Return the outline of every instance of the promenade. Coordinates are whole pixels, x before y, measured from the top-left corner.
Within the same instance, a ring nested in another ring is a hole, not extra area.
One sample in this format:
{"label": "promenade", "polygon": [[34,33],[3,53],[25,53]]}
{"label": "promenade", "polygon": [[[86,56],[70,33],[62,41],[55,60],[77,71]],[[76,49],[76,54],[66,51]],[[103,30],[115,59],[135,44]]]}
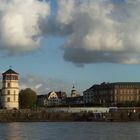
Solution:
{"label": "promenade", "polygon": [[92,111],[84,112],[69,112],[59,111],[55,112],[55,111],[50,112],[50,110],[46,109],[28,110],[30,109],[22,110],[0,110],[0,122],[28,122],[53,121],[91,121],[104,121],[108,122],[112,121],[117,122],[136,121],[140,121],[140,108],[118,108],[118,110],[110,112],[90,112]]}

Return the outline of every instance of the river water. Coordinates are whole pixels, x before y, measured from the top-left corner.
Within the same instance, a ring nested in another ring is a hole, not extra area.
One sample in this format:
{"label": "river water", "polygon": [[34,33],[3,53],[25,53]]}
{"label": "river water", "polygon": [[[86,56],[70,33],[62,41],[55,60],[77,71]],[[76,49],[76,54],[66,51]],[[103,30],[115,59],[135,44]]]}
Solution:
{"label": "river water", "polygon": [[0,123],[0,140],[140,140],[140,122],[133,122],[121,123],[101,122],[40,122],[34,122],[32,123]]}

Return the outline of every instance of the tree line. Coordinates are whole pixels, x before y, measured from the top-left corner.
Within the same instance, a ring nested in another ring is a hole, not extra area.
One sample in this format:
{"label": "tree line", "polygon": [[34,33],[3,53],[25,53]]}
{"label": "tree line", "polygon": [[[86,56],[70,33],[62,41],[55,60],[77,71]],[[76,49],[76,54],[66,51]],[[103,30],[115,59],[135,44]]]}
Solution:
{"label": "tree line", "polygon": [[34,108],[36,105],[37,99],[37,95],[35,91],[30,88],[26,88],[26,89],[21,90],[19,94],[19,104],[20,108]]}

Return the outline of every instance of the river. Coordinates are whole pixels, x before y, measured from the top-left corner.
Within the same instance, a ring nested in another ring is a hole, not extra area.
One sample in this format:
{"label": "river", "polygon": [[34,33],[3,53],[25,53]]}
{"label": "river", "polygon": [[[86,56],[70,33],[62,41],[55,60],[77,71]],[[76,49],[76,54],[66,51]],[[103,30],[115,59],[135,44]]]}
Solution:
{"label": "river", "polygon": [[140,122],[133,122],[121,123],[101,122],[35,122],[31,123],[1,123],[0,126],[0,140],[139,140],[140,138]]}

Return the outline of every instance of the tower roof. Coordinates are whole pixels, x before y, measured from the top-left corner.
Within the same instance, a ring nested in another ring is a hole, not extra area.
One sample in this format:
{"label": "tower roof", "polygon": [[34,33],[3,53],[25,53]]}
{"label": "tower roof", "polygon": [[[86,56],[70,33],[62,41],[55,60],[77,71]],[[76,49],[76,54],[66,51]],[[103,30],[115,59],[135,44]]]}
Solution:
{"label": "tower roof", "polygon": [[3,75],[8,74],[18,74],[18,73],[11,69],[8,69],[7,71],[3,73]]}
{"label": "tower roof", "polygon": [[73,84],[72,91],[76,91],[75,86]]}

